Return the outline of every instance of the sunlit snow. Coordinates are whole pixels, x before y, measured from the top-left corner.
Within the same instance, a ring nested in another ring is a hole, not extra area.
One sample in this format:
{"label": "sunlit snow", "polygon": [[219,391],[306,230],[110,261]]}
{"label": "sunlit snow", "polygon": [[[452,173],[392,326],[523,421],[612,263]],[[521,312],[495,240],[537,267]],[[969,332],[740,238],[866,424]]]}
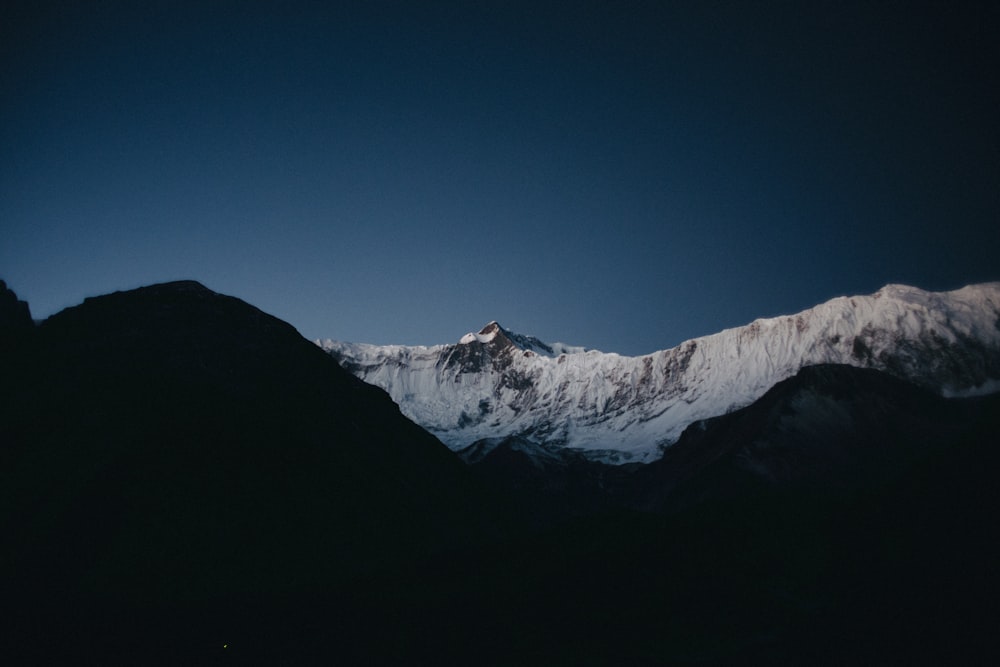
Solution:
{"label": "sunlit snow", "polygon": [[[388,391],[404,413],[457,451],[480,439],[521,435],[534,442],[580,450],[592,458],[614,462],[654,460],[692,422],[732,411],[753,402],[776,383],[795,374],[801,367],[826,362],[885,370],[947,395],[981,394],[1000,390],[1000,283],[989,283],[938,294],[902,285],[888,285],[872,295],[837,298],[796,315],[769,318],[682,343],[674,348],[636,357],[547,344],[530,337],[513,334],[492,323],[478,334],[465,334],[457,345],[419,346],[379,346],[323,340],[317,342],[357,376]],[[457,346],[484,345],[488,364],[474,368],[455,362]],[[500,349],[494,342],[500,330],[512,344]]]}

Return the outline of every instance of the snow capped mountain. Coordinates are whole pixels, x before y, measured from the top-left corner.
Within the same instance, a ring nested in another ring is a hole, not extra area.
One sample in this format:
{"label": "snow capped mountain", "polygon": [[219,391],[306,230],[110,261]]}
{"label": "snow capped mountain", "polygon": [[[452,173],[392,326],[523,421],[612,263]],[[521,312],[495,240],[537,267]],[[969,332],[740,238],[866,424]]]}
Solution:
{"label": "snow capped mountain", "polygon": [[494,320],[488,324],[478,333],[468,333],[461,337],[458,344],[483,343],[488,343],[492,341],[499,335],[505,345],[510,344],[522,350],[549,357],[555,357],[561,354],[573,354],[587,351],[586,347],[572,346],[561,343],[548,344],[533,336],[522,335],[505,329]]}
{"label": "snow capped mountain", "polygon": [[744,407],[803,367],[816,364],[844,364],[882,370],[948,396],[984,394],[1000,390],[1000,286],[999,282],[969,286],[955,291],[934,293],[903,285],[888,285],[870,296],[840,297],[795,315],[756,320],[748,325],[687,341],[673,348],[633,358],[543,341],[508,331],[495,322],[453,344],[430,346],[378,346],[325,340],[316,342],[356,376],[387,391],[405,414],[457,451],[479,442],[478,449],[514,435],[548,449],[571,448],[594,460],[614,463],[654,461],[693,422]]}

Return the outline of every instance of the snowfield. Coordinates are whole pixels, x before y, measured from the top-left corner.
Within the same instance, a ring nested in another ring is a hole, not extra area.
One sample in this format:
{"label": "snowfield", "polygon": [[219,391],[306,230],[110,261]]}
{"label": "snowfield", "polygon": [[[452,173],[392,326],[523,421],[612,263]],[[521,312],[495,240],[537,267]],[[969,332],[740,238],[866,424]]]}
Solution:
{"label": "snowfield", "polygon": [[985,394],[1000,390],[1000,281],[937,293],[901,285],[888,285],[871,295],[837,298],[795,315],[756,320],[748,325],[693,339],[667,350],[631,357],[545,342],[508,331],[493,321],[478,333],[465,334],[457,344],[431,346],[380,346],[324,340],[316,342],[356,376],[386,390],[404,413],[456,451],[479,441],[517,435],[547,448],[570,447],[595,460],[613,463],[654,461],[691,423],[748,405],[774,385],[809,364],[834,363],[879,369],[915,382],[946,396]]}

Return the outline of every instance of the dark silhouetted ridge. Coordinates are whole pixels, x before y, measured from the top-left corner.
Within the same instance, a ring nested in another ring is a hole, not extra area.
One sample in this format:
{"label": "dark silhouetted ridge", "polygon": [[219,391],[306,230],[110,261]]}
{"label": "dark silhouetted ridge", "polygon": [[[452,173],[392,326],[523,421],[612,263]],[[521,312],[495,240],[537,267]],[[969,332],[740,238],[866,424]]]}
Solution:
{"label": "dark silhouetted ridge", "polygon": [[[184,281],[96,297],[47,319],[3,353],[0,381],[0,600],[4,601],[0,653],[11,664],[208,664],[225,660],[248,664],[994,664],[993,627],[998,611],[996,511],[1000,396],[950,400],[878,371],[831,365],[804,368],[744,409],[692,424],[657,463],[613,467],[524,439],[482,440],[465,452],[470,468],[401,414],[385,393],[354,378],[291,326],[233,297]],[[490,350],[503,333],[498,324],[495,338],[455,345],[446,362],[479,372],[511,358]],[[485,489],[503,489],[509,506],[529,515],[536,530],[512,531]]]}
{"label": "dark silhouetted ridge", "polygon": [[27,302],[18,299],[14,291],[10,290],[4,281],[0,279],[0,336],[6,337],[20,334],[33,328],[33,323]]}
{"label": "dark silhouetted ridge", "polygon": [[[441,443],[405,418],[384,392],[355,379],[287,324],[235,298],[218,294],[193,281],[182,281],[90,298],[45,320],[3,379],[0,538],[4,566],[1,593],[26,646],[58,646],[103,654],[119,641],[132,645],[114,626],[128,619],[160,619],[131,627],[136,642],[148,641],[154,623],[178,615],[196,620],[171,642],[181,654],[213,632],[253,640],[221,617],[240,609],[272,610],[274,601],[333,595],[355,578],[479,543],[497,529],[496,515],[464,466]],[[44,628],[43,636],[31,636],[30,628]]]}

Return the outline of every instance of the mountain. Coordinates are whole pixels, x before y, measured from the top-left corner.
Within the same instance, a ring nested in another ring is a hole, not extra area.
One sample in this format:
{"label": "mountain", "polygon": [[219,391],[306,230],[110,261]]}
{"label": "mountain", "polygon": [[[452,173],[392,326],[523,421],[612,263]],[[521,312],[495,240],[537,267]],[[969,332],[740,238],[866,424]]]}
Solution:
{"label": "mountain", "polygon": [[386,390],[404,413],[458,452],[475,445],[465,456],[480,456],[507,437],[551,453],[573,449],[590,460],[617,464],[655,461],[691,423],[747,406],[780,381],[813,364],[842,364],[881,370],[944,395],[984,394],[1000,389],[1000,283],[984,283],[949,292],[930,292],[902,285],[888,285],[872,295],[837,298],[796,315],[756,320],[749,325],[687,341],[674,348],[633,358],[558,344],[548,345],[535,338],[512,333],[495,322],[453,344],[431,346],[380,346],[324,340],[316,342],[354,375]]}
{"label": "mountain", "polygon": [[5,282],[0,279],[0,336],[5,339],[19,336],[33,329],[34,324],[31,318],[29,306],[25,301],[19,300],[14,292],[8,288]]}
{"label": "mountain", "polygon": [[970,438],[993,438],[995,434],[983,426],[993,409],[1000,415],[1000,393],[985,397],[947,398],[885,372],[843,365],[806,366],[792,377],[780,382],[747,407],[691,424],[661,458],[647,464],[610,465],[590,460],[574,450],[550,450],[515,436],[477,443],[459,452],[480,478],[506,490],[526,506],[541,526],[571,517],[618,509],[663,513],[768,489],[808,489],[810,493],[843,493],[887,483],[930,455],[948,458],[952,444]]}
{"label": "mountain", "polygon": [[[999,461],[1000,395],[949,399],[878,370],[826,365],[806,367],[745,408],[691,425],[660,460],[646,465],[608,466],[569,452],[540,466],[531,444],[507,439],[471,467],[485,479],[504,482],[537,512],[560,512],[572,505],[572,518],[485,551],[373,583],[369,590],[394,601],[394,607],[375,610],[365,623],[399,628],[398,646],[422,646],[430,664],[810,664],[994,664],[998,656],[992,628],[1000,614],[997,562],[1000,542],[995,516],[1000,497],[994,477]],[[427,628],[447,628],[445,641]]]}
{"label": "mountain", "polygon": [[233,297],[218,294],[195,282],[176,282],[91,298],[26,330],[20,317],[12,326],[23,334],[0,351],[0,561],[0,594],[5,630],[0,655],[9,655],[11,642],[29,655],[10,664],[49,663],[54,657],[104,655],[106,662],[159,662],[158,656],[197,656],[196,662],[207,662],[224,645],[267,646],[262,626],[282,627],[277,609],[304,604],[317,596],[335,596],[357,578],[467,548],[501,534],[506,519],[467,468],[435,438],[405,418],[385,392],[355,379],[289,325]]}
{"label": "mountain", "polygon": [[[464,452],[472,467],[403,416],[386,393],[355,378],[284,322],[194,282],[179,282],[93,298],[35,325],[9,289],[0,304],[15,314],[0,331],[0,604],[0,659],[5,664],[805,664],[996,664],[993,631],[998,615],[996,508],[1000,395],[947,397],[884,370],[827,365],[802,368],[741,409],[690,424],[660,460],[647,464],[605,465],[577,451],[510,436],[475,444]],[[525,342],[497,326],[458,348],[469,368],[492,373],[497,357],[526,357]],[[525,529],[515,524],[523,508],[562,517]],[[550,351],[531,343],[554,361],[595,353]]]}
{"label": "mountain", "polygon": [[884,487],[932,459],[952,460],[956,453],[949,448],[969,440],[984,443],[995,437],[1000,421],[1000,393],[984,397],[947,398],[882,371],[841,365],[821,365],[802,368],[795,376],[779,382],[754,403],[737,411],[691,424],[662,458],[639,469],[630,484],[640,495],[629,499],[632,507],[656,511],[675,511],[678,507],[766,488],[805,490],[812,494],[850,495],[860,489]]}

